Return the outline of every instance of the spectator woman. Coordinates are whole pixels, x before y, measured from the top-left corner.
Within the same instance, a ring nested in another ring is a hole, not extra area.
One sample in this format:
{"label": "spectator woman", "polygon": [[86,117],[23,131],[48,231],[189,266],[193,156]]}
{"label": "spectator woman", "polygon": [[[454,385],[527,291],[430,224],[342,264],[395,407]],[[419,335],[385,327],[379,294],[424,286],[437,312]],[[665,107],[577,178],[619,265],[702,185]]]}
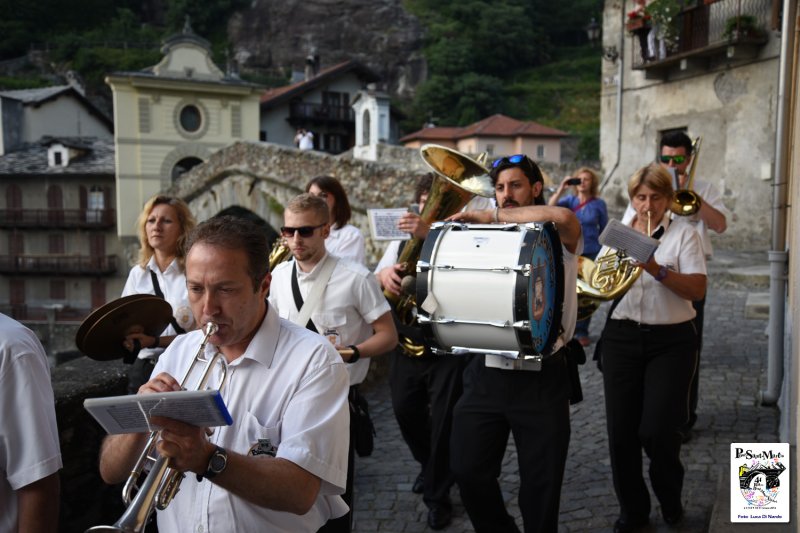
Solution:
{"label": "spectator woman", "polygon": [[185,255],[184,244],[185,238],[196,222],[187,204],[178,198],[159,195],[150,199],[145,205],[137,221],[137,230],[140,246],[138,263],[132,267],[122,293],[122,297],[134,294],[153,294],[164,299],[172,306],[173,314],[171,322],[160,335],[153,337],[141,332],[132,332],[125,337],[124,346],[129,351],[138,353],[137,358],[129,372],[129,393],[135,394],[143,383],[147,382],[158,357],[177,335],[195,329],[196,325],[188,301],[184,265]]}
{"label": "spectator woman", "polygon": [[[608,222],[607,208],[604,200],[598,197],[599,181],[599,174],[594,170],[587,167],[581,167],[574,173],[574,177],[568,176],[563,180],[558,188],[548,201],[549,205],[569,208],[575,213],[581,224],[584,241],[584,250],[582,256],[594,260],[601,248],[598,238]],[[589,332],[589,326],[591,317],[576,322],[575,337],[583,347],[590,345]],[[562,198],[561,197],[566,188],[574,185],[574,192]]]}
{"label": "spectator woman", "polygon": [[628,192],[634,211],[622,221],[640,233],[650,233],[661,242],[652,257],[641,266],[644,271],[613,308],[602,335],[602,362],[610,456],[614,486],[620,506],[620,515],[613,530],[624,533],[636,530],[648,524],[651,506],[648,488],[643,477],[642,448],[650,459],[649,477],[665,523],[673,527],[682,521],[683,515],[681,498],[684,470],[680,460],[681,436],[679,430],[689,417],[689,388],[695,368],[697,344],[692,301],[704,297],[706,286],[706,264],[700,237],[691,225],[682,220],[671,220],[668,208],[673,196],[672,180],[668,172],[655,162],[639,170],[629,179]]}
{"label": "spectator woman", "polygon": [[324,199],[328,206],[331,224],[330,234],[325,243],[328,253],[363,265],[366,265],[365,246],[364,237],[358,229],[349,223],[351,215],[351,208],[345,191],[341,184],[336,178],[329,176],[319,176],[312,179],[306,186],[306,192]]}

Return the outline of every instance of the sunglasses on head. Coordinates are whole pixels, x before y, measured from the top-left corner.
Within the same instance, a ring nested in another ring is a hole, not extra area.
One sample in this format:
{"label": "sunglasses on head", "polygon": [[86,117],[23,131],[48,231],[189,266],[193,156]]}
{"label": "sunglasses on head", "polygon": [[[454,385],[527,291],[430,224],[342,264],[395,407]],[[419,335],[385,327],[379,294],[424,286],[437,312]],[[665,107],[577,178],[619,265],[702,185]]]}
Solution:
{"label": "sunglasses on head", "polygon": [[305,238],[311,237],[314,233],[316,229],[323,227],[325,225],[324,223],[316,226],[310,226],[294,227],[284,226],[280,228],[281,235],[286,238],[290,238],[294,237],[295,233],[299,233],[300,237]]}
{"label": "sunglasses on head", "polygon": [[527,163],[530,167],[530,161],[526,155],[522,154],[518,154],[507,157],[503,157],[496,160],[492,164],[492,168],[496,168],[503,164],[518,165],[522,163]]}
{"label": "sunglasses on head", "polygon": [[681,164],[685,162],[688,156],[684,155],[660,155],[660,162],[667,164],[672,161],[676,164]]}

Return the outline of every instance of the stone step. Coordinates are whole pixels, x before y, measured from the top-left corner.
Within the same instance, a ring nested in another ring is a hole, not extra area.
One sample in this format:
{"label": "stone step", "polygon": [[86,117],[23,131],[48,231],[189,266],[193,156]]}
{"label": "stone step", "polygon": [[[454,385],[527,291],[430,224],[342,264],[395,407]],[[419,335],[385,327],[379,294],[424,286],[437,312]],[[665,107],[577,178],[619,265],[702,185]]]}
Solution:
{"label": "stone step", "polygon": [[770,301],[769,303],[770,296],[768,292],[750,292],[747,296],[744,313],[746,319],[769,319]]}

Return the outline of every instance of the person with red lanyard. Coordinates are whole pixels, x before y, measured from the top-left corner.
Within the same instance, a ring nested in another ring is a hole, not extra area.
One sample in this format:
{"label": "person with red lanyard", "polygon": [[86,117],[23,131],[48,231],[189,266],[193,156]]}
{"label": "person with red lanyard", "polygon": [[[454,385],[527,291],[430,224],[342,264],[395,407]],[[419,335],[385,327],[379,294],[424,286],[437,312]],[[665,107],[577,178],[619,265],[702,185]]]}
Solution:
{"label": "person with red lanyard", "polygon": [[[574,173],[574,177],[570,176],[565,177],[554,194],[549,199],[548,204],[552,206],[566,207],[572,210],[580,221],[584,238],[584,247],[583,256],[594,260],[600,250],[599,236],[608,222],[607,208],[605,201],[598,197],[599,179],[598,173],[589,167],[581,167]],[[589,326],[591,317],[576,322],[575,337],[583,347],[590,345],[589,332]],[[574,193],[561,198],[562,195],[567,187],[574,187]]]}

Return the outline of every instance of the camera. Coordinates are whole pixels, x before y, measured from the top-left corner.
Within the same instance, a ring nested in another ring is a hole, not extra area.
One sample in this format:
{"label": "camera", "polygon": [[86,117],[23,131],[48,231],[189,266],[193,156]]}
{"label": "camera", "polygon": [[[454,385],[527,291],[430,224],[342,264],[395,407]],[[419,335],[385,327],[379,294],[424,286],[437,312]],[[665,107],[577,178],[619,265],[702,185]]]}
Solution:
{"label": "camera", "polygon": [[566,183],[571,186],[578,185],[582,182],[581,178],[569,178]]}

